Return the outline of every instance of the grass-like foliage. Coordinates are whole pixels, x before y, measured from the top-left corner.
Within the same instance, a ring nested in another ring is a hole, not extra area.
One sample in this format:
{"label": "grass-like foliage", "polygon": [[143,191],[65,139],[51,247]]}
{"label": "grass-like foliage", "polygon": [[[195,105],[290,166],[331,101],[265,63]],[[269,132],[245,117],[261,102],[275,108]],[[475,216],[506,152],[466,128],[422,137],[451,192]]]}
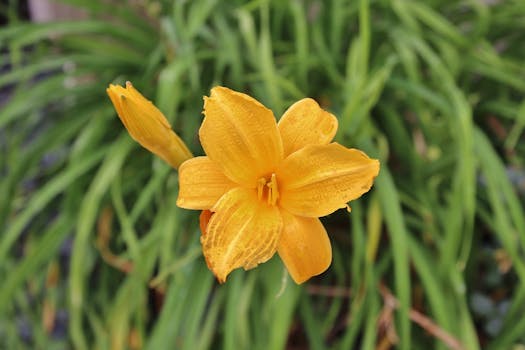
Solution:
{"label": "grass-like foliage", "polygon": [[[68,0],[69,4],[82,10],[84,19],[35,24],[17,17],[17,0],[0,5],[8,24],[0,29],[0,349],[37,349],[338,349],[508,349],[525,342],[525,217],[524,213],[525,105],[525,2],[519,1],[290,0],[238,1],[197,0],[121,1]],[[132,141],[115,114],[105,90],[108,84],[128,81],[156,103],[195,154],[202,155],[197,136],[204,96],[217,84],[248,93],[273,109],[277,116],[298,99],[309,95],[340,118],[337,141],[348,147],[358,147],[383,164],[372,191],[351,204],[353,212],[340,211],[324,219],[335,255],[329,271],[297,287],[288,277],[278,257],[250,272],[236,271],[220,286],[206,267],[199,242],[198,213],[177,209],[178,173]]]}

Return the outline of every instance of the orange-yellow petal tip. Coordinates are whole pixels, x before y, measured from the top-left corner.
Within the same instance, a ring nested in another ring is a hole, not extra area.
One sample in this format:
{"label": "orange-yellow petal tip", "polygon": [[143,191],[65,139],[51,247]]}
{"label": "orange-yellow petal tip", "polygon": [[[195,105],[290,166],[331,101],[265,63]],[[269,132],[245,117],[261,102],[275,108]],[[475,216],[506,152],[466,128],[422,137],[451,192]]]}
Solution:
{"label": "orange-yellow petal tip", "polygon": [[345,208],[347,202],[358,198],[370,189],[379,171],[379,161],[368,157],[364,152],[356,149],[349,149],[336,143],[325,145],[309,145],[293,153],[285,159],[276,172],[281,192],[280,204],[283,208],[296,215],[308,217],[319,217],[328,215],[341,208]]}
{"label": "orange-yellow petal tip", "polygon": [[173,132],[169,123],[161,111],[134,88],[132,84],[128,80],[125,87],[118,85],[110,84],[106,90],[115,108],[120,119],[133,139],[150,151],[160,157],[174,168],[177,168],[184,161],[192,157],[191,153],[179,136]]}
{"label": "orange-yellow petal tip", "polygon": [[[377,159],[370,158],[370,174],[371,182],[369,187],[367,188],[369,189],[371,188],[375,179],[379,174],[380,169],[381,165],[379,160]],[[364,152],[363,154],[366,156],[366,155]]]}
{"label": "orange-yellow petal tip", "polygon": [[338,127],[338,120],[334,115],[322,109],[316,101],[310,98],[304,98],[295,103],[287,109],[281,118],[278,124],[279,129],[283,142],[285,156],[286,156],[308,145],[321,145],[330,143],[335,135]]}
{"label": "orange-yellow petal tip", "polygon": [[283,211],[283,231],[278,248],[278,252],[294,282],[298,284],[302,284],[312,277],[320,274],[327,270],[331,263],[332,259],[332,251],[330,242],[327,233],[319,219],[313,218],[299,217]]}

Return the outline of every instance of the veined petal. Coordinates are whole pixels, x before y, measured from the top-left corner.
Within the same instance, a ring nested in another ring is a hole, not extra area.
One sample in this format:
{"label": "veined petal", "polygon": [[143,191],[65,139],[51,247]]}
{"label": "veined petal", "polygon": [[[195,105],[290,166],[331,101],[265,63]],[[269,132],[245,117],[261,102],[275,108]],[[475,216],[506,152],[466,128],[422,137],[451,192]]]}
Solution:
{"label": "veined petal", "polygon": [[240,267],[250,269],[270,259],[276,251],[282,229],[282,220],[279,210],[276,206],[269,206],[264,202],[257,199],[256,191],[239,187],[231,190],[221,197],[217,204],[212,208],[213,214],[207,225],[205,234],[201,236],[203,251],[208,266],[216,276],[219,282],[223,283],[231,271]]}
{"label": "veined petal", "polygon": [[179,169],[179,193],[177,201],[177,206],[187,209],[209,209],[214,206],[222,195],[237,185],[224,175],[218,165],[207,157],[195,157],[184,162]]}
{"label": "veined petal", "polygon": [[191,153],[179,136],[173,132],[169,123],[160,110],[159,110],[148,100],[135,89],[130,82],[127,82],[125,88],[121,86],[111,84],[106,90],[116,110],[119,117],[129,133],[134,140],[147,149],[161,158],[176,169],[183,161],[192,157]]}
{"label": "veined petal", "polygon": [[278,252],[293,280],[298,284],[302,283],[312,277],[320,274],[328,268],[332,259],[332,253],[330,241],[325,229],[319,219],[295,216],[282,209],[281,214],[283,218],[283,230],[278,248]]}
{"label": "veined petal", "polygon": [[278,123],[278,127],[281,135],[285,157],[305,146],[317,144],[321,145],[330,143],[335,135],[338,127],[338,121],[335,116],[321,108],[316,101],[310,98],[305,98],[291,105],[283,115]]}
{"label": "veined petal", "polygon": [[292,154],[284,160],[276,173],[279,182],[280,200],[279,205],[293,214],[301,216],[318,217],[327,215],[340,208],[345,208],[347,202],[359,197],[370,189],[379,171],[379,161],[368,157],[365,153],[356,149],[348,149],[336,143],[324,145],[307,146]]}
{"label": "veined petal", "polygon": [[199,132],[201,143],[207,155],[219,165],[227,177],[236,182],[248,187],[255,187],[258,178],[268,175],[283,157],[282,144],[273,113],[256,100],[247,95],[222,87],[216,87],[211,90],[211,97],[205,98],[204,109],[205,117]]}

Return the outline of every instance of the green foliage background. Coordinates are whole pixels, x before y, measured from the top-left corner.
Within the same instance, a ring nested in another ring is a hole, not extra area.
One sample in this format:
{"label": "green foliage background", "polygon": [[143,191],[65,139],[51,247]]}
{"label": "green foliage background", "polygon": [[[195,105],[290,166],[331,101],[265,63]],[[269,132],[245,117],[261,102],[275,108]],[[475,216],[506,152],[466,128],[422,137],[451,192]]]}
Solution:
{"label": "green foliage background", "polygon": [[[1,67],[0,160],[0,348],[11,349],[282,349],[374,349],[394,343],[397,349],[448,348],[434,331],[444,331],[466,349],[510,349],[525,344],[525,218],[524,214],[525,40],[525,1],[290,0],[230,1],[206,0],[110,1],[68,0],[69,4],[84,9],[86,19],[38,24],[21,20],[16,13],[17,0],[5,3],[0,10],[10,22],[0,30]],[[104,92],[108,84],[128,81],[156,103],[196,154],[202,154],[196,134],[201,121],[202,99],[214,85],[224,85],[250,94],[280,114],[295,101],[310,95],[340,118],[337,141],[349,147],[357,147],[382,160],[381,172],[372,191],[353,203],[351,214],[341,211],[324,220],[334,248],[334,262],[327,272],[298,287],[287,276],[278,257],[250,272],[235,271],[224,285],[218,285],[201,257],[197,213],[176,208],[177,173],[130,140]],[[432,333],[412,321],[414,310],[435,321]],[[395,309],[380,293],[384,286],[399,300]]]}

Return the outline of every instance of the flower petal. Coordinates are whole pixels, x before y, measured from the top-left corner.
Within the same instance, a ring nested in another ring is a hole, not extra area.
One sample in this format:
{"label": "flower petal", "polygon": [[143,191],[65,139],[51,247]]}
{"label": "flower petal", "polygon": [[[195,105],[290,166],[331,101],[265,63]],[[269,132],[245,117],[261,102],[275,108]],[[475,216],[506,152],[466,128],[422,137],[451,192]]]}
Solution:
{"label": "flower petal", "polygon": [[116,110],[119,117],[129,133],[134,140],[147,149],[161,158],[173,167],[177,169],[183,161],[192,157],[191,153],[179,136],[173,132],[169,123],[161,111],[135,89],[130,82],[127,82],[125,88],[121,86],[111,84],[106,90]]}
{"label": "flower petal", "polygon": [[379,171],[379,161],[371,158],[359,150],[346,148],[336,143],[332,143],[328,145],[315,145],[307,146],[292,154],[283,161],[276,174],[279,185],[280,199],[279,205],[293,214],[301,216],[318,217],[327,215],[340,208],[345,208],[347,202],[359,197],[370,189]]}
{"label": "flower petal", "polygon": [[240,267],[250,269],[270,259],[276,251],[282,229],[282,220],[279,210],[276,206],[268,206],[264,201],[259,201],[255,190],[240,188],[235,188],[226,193],[212,209],[214,213],[208,223],[205,234],[200,237],[203,248],[203,253],[206,259],[208,266],[216,276],[222,284],[232,270]]}
{"label": "flower petal", "polygon": [[207,157],[195,157],[184,162],[179,169],[179,193],[177,201],[177,206],[187,209],[209,209],[214,206],[222,195],[237,185],[227,178],[222,172],[218,165]]}
{"label": "flower petal", "polygon": [[319,219],[295,216],[283,210],[281,214],[283,218],[283,230],[278,248],[278,252],[293,280],[298,284],[302,283],[312,277],[320,274],[328,268],[332,259],[332,253],[330,241],[325,229]]}
{"label": "flower petal", "polygon": [[240,184],[250,187],[255,187],[258,179],[269,174],[276,165],[283,157],[282,144],[273,113],[256,100],[247,95],[222,87],[216,87],[211,90],[211,97],[205,98],[204,109],[205,117],[199,132],[201,143],[207,155],[219,165],[227,177]]}
{"label": "flower petal", "polygon": [[199,225],[201,232],[204,235],[206,233],[206,229],[210,219],[213,214],[210,210],[203,210],[200,215],[199,218]]}
{"label": "flower petal", "polygon": [[299,149],[307,145],[321,144],[327,144],[331,142],[336,133],[338,125],[338,121],[335,116],[321,108],[316,101],[310,98],[305,98],[291,105],[283,115],[278,123],[278,127],[281,135],[285,157]]}

